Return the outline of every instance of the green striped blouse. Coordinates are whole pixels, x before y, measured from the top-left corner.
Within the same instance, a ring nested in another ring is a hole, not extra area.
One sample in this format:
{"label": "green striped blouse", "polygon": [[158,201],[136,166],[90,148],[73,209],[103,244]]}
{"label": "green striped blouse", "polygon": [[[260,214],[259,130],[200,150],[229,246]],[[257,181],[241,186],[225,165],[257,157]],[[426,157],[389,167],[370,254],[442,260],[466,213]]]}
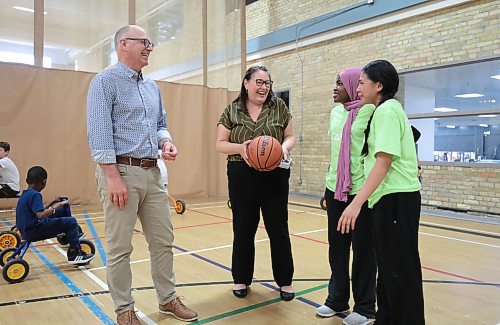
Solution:
{"label": "green striped blouse", "polygon": [[[283,100],[279,98],[275,98],[275,103],[271,102],[263,107],[256,122],[252,120],[248,112],[244,113],[239,110],[240,102],[233,102],[225,108],[219,120],[218,124],[222,124],[226,128],[231,131],[229,142],[234,143],[242,143],[261,135],[268,135],[274,137],[281,143],[284,141],[284,132],[289,122],[292,117],[286,105]],[[228,155],[228,160],[233,161],[242,161],[241,154]]]}

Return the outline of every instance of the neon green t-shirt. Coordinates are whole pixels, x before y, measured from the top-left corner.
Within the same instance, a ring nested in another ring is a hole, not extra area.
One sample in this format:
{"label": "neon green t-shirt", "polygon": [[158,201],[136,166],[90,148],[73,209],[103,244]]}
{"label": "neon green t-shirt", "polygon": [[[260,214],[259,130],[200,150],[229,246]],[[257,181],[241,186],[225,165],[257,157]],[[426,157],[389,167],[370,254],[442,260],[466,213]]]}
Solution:
{"label": "neon green t-shirt", "polygon": [[383,152],[392,155],[392,164],[382,182],[369,198],[369,208],[371,208],[379,201],[382,196],[393,193],[402,192],[412,192],[420,190],[421,186],[417,176],[418,175],[416,150],[410,124],[406,115],[400,103],[394,99],[390,99],[381,104],[374,112],[370,133],[368,139],[368,154],[365,159],[364,171],[367,178],[373,168],[376,160],[376,153]]}
{"label": "neon green t-shirt", "polygon": [[[350,151],[351,163],[350,163],[352,182],[352,187],[348,195],[354,195],[358,193],[363,185],[365,180],[363,168],[363,158],[361,152],[364,142],[364,133],[369,119],[375,109],[374,105],[368,104],[360,108],[352,125],[351,132],[351,143]],[[349,111],[346,110],[343,105],[338,105],[331,110],[328,134],[331,142],[331,157],[330,166],[326,176],[326,187],[335,193],[337,177],[337,168],[340,149],[343,129],[348,117]]]}

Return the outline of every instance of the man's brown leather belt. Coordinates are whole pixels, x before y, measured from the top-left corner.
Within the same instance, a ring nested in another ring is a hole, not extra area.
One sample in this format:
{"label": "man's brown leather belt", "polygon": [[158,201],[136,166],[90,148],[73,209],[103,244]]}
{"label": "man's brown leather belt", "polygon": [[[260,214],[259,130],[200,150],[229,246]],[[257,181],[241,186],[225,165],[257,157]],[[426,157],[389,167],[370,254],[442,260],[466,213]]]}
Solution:
{"label": "man's brown leather belt", "polygon": [[115,161],[119,164],[123,164],[133,166],[137,166],[142,168],[146,168],[157,167],[157,161],[156,159],[146,158],[142,159],[130,157],[121,156],[117,156]]}

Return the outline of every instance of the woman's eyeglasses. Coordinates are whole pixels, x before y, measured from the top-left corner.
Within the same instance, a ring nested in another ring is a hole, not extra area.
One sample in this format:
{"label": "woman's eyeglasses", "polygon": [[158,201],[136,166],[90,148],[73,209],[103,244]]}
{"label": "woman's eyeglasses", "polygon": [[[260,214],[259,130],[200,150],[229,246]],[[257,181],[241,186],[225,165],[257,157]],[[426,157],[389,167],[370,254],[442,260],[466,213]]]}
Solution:
{"label": "woman's eyeglasses", "polygon": [[153,49],[155,44],[148,39],[144,38],[124,38],[127,40],[131,40],[142,41],[142,42],[146,49],[149,48]]}
{"label": "woman's eyeglasses", "polygon": [[266,88],[270,88],[273,83],[274,82],[270,80],[256,79],[255,78],[255,82],[258,87],[261,87],[265,85]]}

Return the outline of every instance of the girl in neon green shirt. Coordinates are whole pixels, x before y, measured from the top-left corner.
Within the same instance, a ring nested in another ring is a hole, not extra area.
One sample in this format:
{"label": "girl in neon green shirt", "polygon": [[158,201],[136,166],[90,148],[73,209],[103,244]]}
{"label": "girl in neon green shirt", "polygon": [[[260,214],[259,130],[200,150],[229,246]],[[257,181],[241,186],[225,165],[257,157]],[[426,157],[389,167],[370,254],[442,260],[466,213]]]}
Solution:
{"label": "girl in neon green shirt", "polygon": [[330,317],[337,313],[349,311],[350,289],[351,280],[349,274],[351,242],[353,250],[352,275],[352,287],[354,302],[353,312],[343,320],[344,324],[350,325],[367,324],[375,318],[375,291],[376,267],[372,220],[367,204],[364,204],[359,217],[356,231],[346,234],[342,234],[336,229],[339,218],[344,210],[354,198],[363,185],[365,180],[363,168],[361,151],[364,143],[364,133],[368,122],[375,108],[372,104],[363,105],[357,94],[357,89],[362,68],[347,68],[337,75],[336,86],[333,90],[333,98],[335,102],[342,104],[332,108],[330,116],[330,124],[328,133],[331,141],[331,162],[326,178],[325,198],[327,207],[328,225],[329,257],[331,272],[328,290],[328,296],[324,304],[316,309],[316,314],[321,317]]}
{"label": "girl in neon green shirt", "polygon": [[376,318],[376,324],[393,324],[418,325],[425,324],[421,266],[418,248],[418,232],[421,202],[416,153],[411,127],[401,104],[393,98],[399,87],[399,78],[396,70],[392,64],[384,60],[371,62],[363,68],[358,89],[362,102],[374,104],[376,108],[367,127],[365,145],[363,149],[366,182],[352,202],[344,211],[338,223],[337,229],[343,233],[354,230],[361,207],[367,200],[372,210],[378,268],[377,295],[378,307]]}

